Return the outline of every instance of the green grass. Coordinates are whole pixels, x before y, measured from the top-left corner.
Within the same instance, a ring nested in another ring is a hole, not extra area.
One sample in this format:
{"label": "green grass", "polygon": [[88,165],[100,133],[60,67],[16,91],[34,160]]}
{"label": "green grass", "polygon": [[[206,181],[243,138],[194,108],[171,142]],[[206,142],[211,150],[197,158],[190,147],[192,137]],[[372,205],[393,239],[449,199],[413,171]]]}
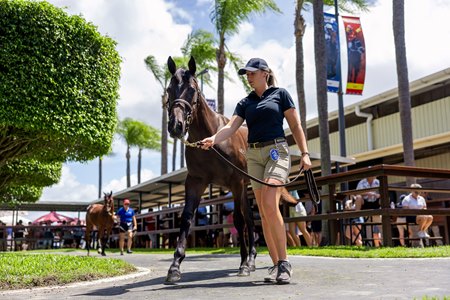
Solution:
{"label": "green grass", "polygon": [[104,259],[84,256],[80,256],[48,254],[8,253],[0,253],[0,291],[10,289],[28,288],[40,286],[59,285],[80,281],[87,281],[130,273],[136,270],[135,267],[119,259]]}
{"label": "green grass", "polygon": [[[92,257],[73,255],[61,255],[61,253],[72,253],[81,250],[69,249],[58,249],[56,250],[43,250],[15,253],[0,253],[0,290],[13,289],[65,284],[78,281],[88,281],[96,279],[126,274],[135,271],[135,267],[119,259],[102,258],[93,256]],[[288,248],[288,255],[295,255],[350,258],[425,258],[450,257],[450,246],[418,248],[389,247],[377,248],[346,246],[328,246],[319,248],[297,247]],[[239,255],[239,248],[187,248],[187,254],[234,254]],[[133,254],[173,254],[174,249],[140,249],[133,249]],[[267,248],[258,246],[257,253],[262,254],[268,254]],[[111,253],[117,253],[119,249],[107,249]]]}
{"label": "green grass", "polygon": [[[375,248],[367,247],[345,246],[329,246],[325,247],[317,247],[313,248],[305,247],[294,247],[288,248],[288,254],[291,255],[317,256],[330,257],[353,258],[425,258],[450,257],[450,246],[431,247],[419,248],[389,247]],[[236,247],[234,248],[187,248],[187,254],[239,254],[240,249]],[[140,254],[140,253],[157,254],[172,254],[175,249],[133,249],[133,253]],[[266,247],[258,247],[256,251],[260,254],[268,254],[268,251]],[[111,252],[118,252],[118,249],[111,249]]]}

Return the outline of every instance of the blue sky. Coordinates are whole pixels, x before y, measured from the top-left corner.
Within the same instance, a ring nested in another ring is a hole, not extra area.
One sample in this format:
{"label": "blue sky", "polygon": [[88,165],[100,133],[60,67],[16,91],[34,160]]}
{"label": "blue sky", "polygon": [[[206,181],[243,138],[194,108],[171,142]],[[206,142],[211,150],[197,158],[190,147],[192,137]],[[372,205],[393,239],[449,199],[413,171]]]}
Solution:
{"label": "blue sky", "polygon": [[[212,0],[206,0],[49,0],[55,6],[64,7],[68,14],[79,14],[97,26],[99,31],[118,41],[118,50],[123,59],[118,113],[121,119],[129,117],[143,121],[157,128],[161,128],[161,115],[160,106],[161,88],[146,69],[143,60],[149,54],[154,55],[160,64],[164,64],[169,56],[181,55],[180,48],[190,31],[200,28],[213,31],[209,16]],[[284,13],[276,14],[269,12],[264,15],[254,15],[249,22],[243,23],[238,34],[226,39],[231,51],[239,53],[244,61],[256,56],[265,58],[277,76],[279,85],[288,89],[295,100],[295,48],[293,30],[295,0],[275,0]],[[447,21],[450,11],[450,1],[438,0],[428,1],[405,1],[407,55],[410,81],[450,67],[450,30]],[[367,60],[366,83],[363,96],[344,96],[345,105],[361,101],[396,86],[395,56],[392,29],[392,2],[388,0],[375,1],[370,12],[359,14],[365,36]],[[64,165],[62,178],[58,184],[45,189],[41,201],[91,202],[98,197],[98,160],[84,164],[70,162]],[[114,156],[104,158],[103,164],[103,191],[118,191],[125,188],[125,144],[116,137],[113,146]],[[312,18],[311,11],[304,12],[307,24],[304,40],[305,70],[305,87],[307,99],[307,115],[309,120],[317,115],[315,91]],[[236,104],[245,94],[236,74],[229,68],[232,80],[225,83],[225,115],[230,116]],[[160,153],[153,151],[143,151],[143,178],[147,180],[160,175]],[[136,184],[137,150],[132,150],[132,184]],[[337,98],[335,94],[328,94],[329,112],[337,110]],[[206,98],[216,98],[216,89],[205,86]],[[346,74],[346,52],[342,51],[342,73]],[[341,29],[341,43],[345,43],[344,34]],[[334,8],[325,8],[326,12],[333,12]],[[217,74],[212,74],[212,78],[215,83]]]}

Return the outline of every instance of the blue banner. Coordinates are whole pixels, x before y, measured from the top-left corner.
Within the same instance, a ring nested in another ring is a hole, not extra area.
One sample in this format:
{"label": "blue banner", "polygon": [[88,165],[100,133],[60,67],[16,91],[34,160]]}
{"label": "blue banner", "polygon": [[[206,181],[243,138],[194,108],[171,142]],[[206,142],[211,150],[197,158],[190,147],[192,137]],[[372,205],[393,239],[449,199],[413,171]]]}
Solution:
{"label": "blue banner", "polygon": [[338,72],[339,64],[339,53],[340,49],[338,27],[337,21],[335,15],[327,13],[324,13],[324,24],[326,45],[327,75],[327,88],[329,92],[333,92],[338,93],[339,88],[340,77],[339,79],[340,72]]}

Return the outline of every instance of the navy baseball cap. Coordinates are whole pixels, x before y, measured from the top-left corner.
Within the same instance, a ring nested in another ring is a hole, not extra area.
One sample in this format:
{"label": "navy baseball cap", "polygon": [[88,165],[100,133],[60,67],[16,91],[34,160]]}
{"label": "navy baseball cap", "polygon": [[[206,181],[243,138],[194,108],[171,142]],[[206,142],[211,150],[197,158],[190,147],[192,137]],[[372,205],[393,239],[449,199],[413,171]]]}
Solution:
{"label": "navy baseball cap", "polygon": [[240,69],[239,68],[238,74],[241,75],[245,75],[247,70],[248,71],[253,72],[259,70],[269,71],[269,68],[267,63],[264,59],[258,58],[251,58],[247,63],[245,67]]}

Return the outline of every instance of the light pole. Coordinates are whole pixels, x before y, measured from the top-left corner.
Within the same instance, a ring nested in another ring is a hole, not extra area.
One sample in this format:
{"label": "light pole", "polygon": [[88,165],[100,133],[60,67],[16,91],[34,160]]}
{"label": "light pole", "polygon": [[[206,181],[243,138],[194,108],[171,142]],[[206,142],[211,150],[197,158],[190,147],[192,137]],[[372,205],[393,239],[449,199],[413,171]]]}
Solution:
{"label": "light pole", "polygon": [[197,76],[200,76],[201,86],[201,90],[203,93],[203,75],[209,72],[209,70],[210,69],[206,68],[205,69],[198,73]]}

